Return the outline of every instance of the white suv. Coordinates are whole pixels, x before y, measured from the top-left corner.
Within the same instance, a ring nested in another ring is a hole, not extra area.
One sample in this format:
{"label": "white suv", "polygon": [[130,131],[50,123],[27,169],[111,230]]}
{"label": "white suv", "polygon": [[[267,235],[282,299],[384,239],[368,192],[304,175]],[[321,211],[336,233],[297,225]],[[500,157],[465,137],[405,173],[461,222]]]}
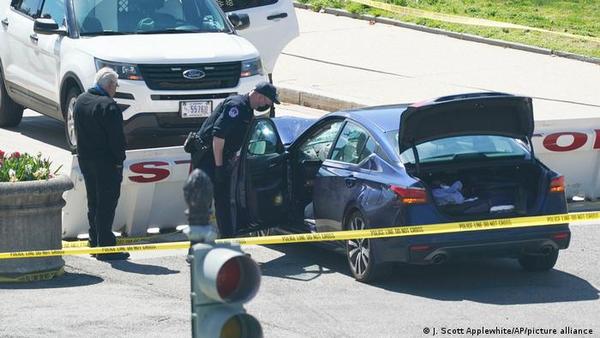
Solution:
{"label": "white suv", "polygon": [[[231,94],[249,92],[257,82],[265,80],[272,71],[277,57],[286,44],[298,35],[298,25],[291,0],[224,0],[221,4],[210,0],[12,0],[9,5],[0,4],[0,127],[12,127],[20,124],[24,106],[65,122],[67,140],[72,150],[76,147],[72,110],[77,95],[93,85],[94,74],[100,67],[109,66],[119,72],[120,84],[115,99],[122,109],[126,135],[131,148],[165,145],[180,145],[188,131],[196,129],[217,104]],[[236,29],[243,30],[238,36]]]}

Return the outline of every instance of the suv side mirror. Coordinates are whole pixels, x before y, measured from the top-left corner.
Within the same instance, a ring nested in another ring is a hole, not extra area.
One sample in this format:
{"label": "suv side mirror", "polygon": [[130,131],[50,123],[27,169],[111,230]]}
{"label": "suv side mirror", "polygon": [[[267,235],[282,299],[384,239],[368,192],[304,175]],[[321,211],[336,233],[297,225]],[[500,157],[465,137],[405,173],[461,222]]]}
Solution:
{"label": "suv side mirror", "polygon": [[57,23],[53,19],[49,18],[39,18],[34,21],[34,32],[37,33],[50,35],[53,34],[65,35],[67,34],[66,30],[60,29]]}
{"label": "suv side mirror", "polygon": [[250,23],[249,15],[245,14],[239,14],[233,13],[228,15],[228,18],[236,30],[242,30],[249,27]]}

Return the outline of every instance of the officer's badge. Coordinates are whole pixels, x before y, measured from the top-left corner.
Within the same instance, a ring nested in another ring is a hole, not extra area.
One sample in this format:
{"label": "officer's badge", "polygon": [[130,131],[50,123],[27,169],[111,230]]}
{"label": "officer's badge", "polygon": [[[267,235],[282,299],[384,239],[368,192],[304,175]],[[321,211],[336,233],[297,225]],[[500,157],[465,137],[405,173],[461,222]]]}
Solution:
{"label": "officer's badge", "polygon": [[228,113],[231,118],[234,118],[238,116],[239,115],[239,111],[238,108],[234,108],[236,107],[232,108],[231,108]]}

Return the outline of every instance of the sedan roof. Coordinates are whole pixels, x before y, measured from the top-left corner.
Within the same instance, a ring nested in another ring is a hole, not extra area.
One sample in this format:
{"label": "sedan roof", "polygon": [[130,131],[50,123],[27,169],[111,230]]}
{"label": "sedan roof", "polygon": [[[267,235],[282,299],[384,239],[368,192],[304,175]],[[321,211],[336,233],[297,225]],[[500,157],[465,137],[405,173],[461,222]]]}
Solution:
{"label": "sedan roof", "polygon": [[364,125],[372,128],[376,128],[383,132],[398,130],[401,115],[407,108],[410,104],[397,104],[393,105],[389,105],[369,107],[336,112],[328,114],[328,116],[338,116],[352,119]]}

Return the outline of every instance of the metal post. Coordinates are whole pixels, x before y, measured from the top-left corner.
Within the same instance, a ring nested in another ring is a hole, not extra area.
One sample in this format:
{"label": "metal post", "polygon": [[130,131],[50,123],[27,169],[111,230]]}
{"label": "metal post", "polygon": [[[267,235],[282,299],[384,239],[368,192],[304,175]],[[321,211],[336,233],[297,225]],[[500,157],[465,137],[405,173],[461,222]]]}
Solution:
{"label": "metal post", "polygon": [[184,197],[188,206],[186,213],[188,217],[188,222],[189,226],[184,232],[188,237],[192,245],[196,243],[213,243],[217,237],[217,232],[214,224],[210,224],[210,219],[213,212],[211,208],[213,197],[213,185],[208,175],[199,169],[195,169],[189,176],[184,186]]}
{"label": "metal post", "polygon": [[210,223],[210,217],[212,213],[211,207],[213,198],[213,186],[211,181],[207,174],[199,169],[194,169],[186,181],[183,188],[185,201],[188,206],[186,213],[188,220],[188,228],[184,230],[190,242],[191,246],[187,258],[187,262],[190,263],[190,277],[191,302],[192,324],[192,334],[195,335],[199,328],[196,328],[196,313],[195,315],[196,297],[194,291],[194,284],[196,280],[194,264],[194,256],[192,248],[195,243],[207,243],[211,247],[217,237],[214,227]]}
{"label": "metal post", "polygon": [[217,234],[215,226],[210,222],[212,211],[213,188],[210,178],[202,171],[195,169],[188,178],[184,187],[184,196],[189,208],[186,212],[189,220],[189,227],[185,231],[192,245],[188,254],[191,276],[191,290],[192,338],[226,337],[254,338],[263,338],[262,327],[256,318],[247,313],[243,305],[254,297],[258,291],[260,285],[261,273],[258,264],[241,251],[240,247],[229,244],[214,244]]}

